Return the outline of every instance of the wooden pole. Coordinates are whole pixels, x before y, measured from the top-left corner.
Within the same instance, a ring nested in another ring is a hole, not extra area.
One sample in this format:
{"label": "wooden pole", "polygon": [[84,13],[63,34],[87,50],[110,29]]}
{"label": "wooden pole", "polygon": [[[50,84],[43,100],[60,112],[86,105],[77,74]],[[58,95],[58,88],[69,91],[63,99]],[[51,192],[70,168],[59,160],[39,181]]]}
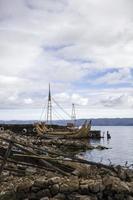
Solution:
{"label": "wooden pole", "polygon": [[5,165],[9,156],[10,156],[11,150],[13,146],[13,135],[11,139],[9,142],[9,144],[5,154],[2,162],[0,168],[0,175],[1,175]]}

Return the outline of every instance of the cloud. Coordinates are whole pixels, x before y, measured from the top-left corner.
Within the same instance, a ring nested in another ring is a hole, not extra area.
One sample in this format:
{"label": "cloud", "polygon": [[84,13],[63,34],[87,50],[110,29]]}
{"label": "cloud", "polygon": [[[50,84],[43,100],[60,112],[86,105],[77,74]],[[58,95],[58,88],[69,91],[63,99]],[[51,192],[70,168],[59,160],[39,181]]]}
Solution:
{"label": "cloud", "polygon": [[[59,100],[68,106],[68,99],[71,103],[73,101],[87,108],[100,109],[105,107],[118,109],[117,102],[119,102],[119,107],[127,109],[132,107],[132,93],[130,89],[132,87],[133,49],[133,17],[132,10],[133,2],[130,0],[92,0],[84,0],[84,4],[81,0],[37,0],[14,0],[12,3],[8,0],[0,0],[0,40],[1,38],[0,48],[0,108],[3,109],[13,108],[11,109],[26,108],[40,108],[46,98],[47,94],[48,83],[52,82],[53,93]],[[117,86],[117,97],[116,94],[116,84]],[[110,97],[111,89],[113,93]]]}
{"label": "cloud", "polygon": [[114,84],[129,83],[131,83],[132,85],[133,79],[132,71],[128,68],[122,68],[124,69],[120,69],[116,71],[111,72],[107,72],[104,76],[97,79],[96,82],[97,84],[104,83],[111,85]]}

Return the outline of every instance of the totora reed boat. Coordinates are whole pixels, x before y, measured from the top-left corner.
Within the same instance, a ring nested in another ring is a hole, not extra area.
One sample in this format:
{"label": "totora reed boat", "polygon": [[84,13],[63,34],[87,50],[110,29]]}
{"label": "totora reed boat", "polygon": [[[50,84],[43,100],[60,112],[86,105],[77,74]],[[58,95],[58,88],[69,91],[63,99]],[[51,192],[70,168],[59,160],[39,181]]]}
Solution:
{"label": "totora reed boat", "polygon": [[82,128],[70,129],[68,127],[68,130],[58,130],[51,128],[46,128],[48,127],[44,124],[46,123],[40,122],[42,123],[37,123],[35,127],[36,127],[37,134],[40,136],[43,136],[49,138],[53,137],[57,137],[67,139],[74,138],[78,139],[83,138],[87,138],[89,137],[89,133],[91,128],[91,121],[87,122],[87,120],[85,120],[84,124],[80,127]]}
{"label": "totora reed boat", "polygon": [[[88,138],[90,133],[91,127],[91,119],[88,123],[88,119],[87,121],[86,119],[80,128],[76,127],[75,126],[75,122],[76,118],[74,104],[72,104],[73,106],[72,115],[71,117],[73,121],[73,123],[70,123],[63,127],[64,126],[56,125],[58,126],[52,124],[52,109],[51,96],[50,83],[49,86],[49,92],[48,96],[47,111],[47,123],[42,121],[35,124],[35,128],[38,136],[42,136],[48,138],[60,138],[69,139],[74,138],[78,139],[83,138]],[[61,106],[60,107],[61,109]]]}

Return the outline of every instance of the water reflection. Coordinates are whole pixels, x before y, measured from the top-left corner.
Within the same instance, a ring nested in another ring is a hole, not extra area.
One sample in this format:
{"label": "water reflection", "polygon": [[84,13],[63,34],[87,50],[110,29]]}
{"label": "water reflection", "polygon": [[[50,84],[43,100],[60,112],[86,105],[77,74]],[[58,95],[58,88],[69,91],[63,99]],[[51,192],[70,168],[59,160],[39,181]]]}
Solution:
{"label": "water reflection", "polygon": [[[118,164],[125,165],[127,161],[129,165],[133,163],[133,127],[131,126],[122,127],[118,126],[112,127],[105,127],[101,126],[103,127],[96,127],[96,129],[100,129],[104,134],[104,138],[100,139],[102,140],[97,140],[91,139],[90,142],[93,145],[102,145],[108,147],[112,149],[104,150],[98,150],[96,149],[92,151],[86,151],[84,154],[85,159],[98,162],[102,161],[102,163],[104,163],[109,164],[110,162],[114,164]],[[106,136],[107,131],[108,130],[111,135],[111,139],[107,139],[107,134]]]}

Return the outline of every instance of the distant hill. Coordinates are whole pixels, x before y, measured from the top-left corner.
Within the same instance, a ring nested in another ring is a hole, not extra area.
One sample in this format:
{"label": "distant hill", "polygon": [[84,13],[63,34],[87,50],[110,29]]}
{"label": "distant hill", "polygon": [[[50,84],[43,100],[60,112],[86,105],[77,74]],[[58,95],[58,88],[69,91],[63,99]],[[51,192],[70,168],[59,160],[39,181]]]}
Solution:
{"label": "distant hill", "polygon": [[[133,118],[98,118],[96,119],[91,119],[92,121],[92,125],[95,126],[133,126]],[[36,122],[38,121],[36,120],[37,121],[33,120],[22,121],[20,120],[16,120],[6,121],[2,120],[1,119],[0,124],[32,124]],[[72,122],[69,120],[56,120],[52,122],[55,124],[66,125],[67,122]],[[76,123],[78,125],[76,126],[80,126],[83,123],[85,119],[78,119]]]}

